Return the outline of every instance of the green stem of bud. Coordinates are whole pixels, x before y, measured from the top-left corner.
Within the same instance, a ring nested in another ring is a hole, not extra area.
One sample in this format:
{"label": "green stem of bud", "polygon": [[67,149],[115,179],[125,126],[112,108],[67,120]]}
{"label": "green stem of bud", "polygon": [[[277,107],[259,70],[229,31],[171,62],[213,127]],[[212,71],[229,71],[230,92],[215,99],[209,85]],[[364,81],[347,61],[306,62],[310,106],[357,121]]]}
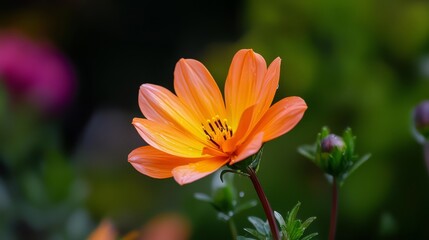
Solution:
{"label": "green stem of bud", "polygon": [[233,240],[237,240],[237,236],[238,236],[236,225],[233,219],[233,217],[231,217],[228,221],[232,237]]}
{"label": "green stem of bud", "polygon": [[279,231],[278,232],[278,227],[275,220],[274,213],[263,190],[261,185],[253,168],[249,167],[247,167],[247,173],[248,173],[253,185],[260,200],[267,218],[273,238],[273,240],[280,240]]}
{"label": "green stem of bud", "polygon": [[338,185],[335,177],[333,178],[332,187],[332,197],[331,214],[330,223],[329,240],[333,240],[335,239],[336,231],[337,220],[338,210],[338,190],[339,186]]}

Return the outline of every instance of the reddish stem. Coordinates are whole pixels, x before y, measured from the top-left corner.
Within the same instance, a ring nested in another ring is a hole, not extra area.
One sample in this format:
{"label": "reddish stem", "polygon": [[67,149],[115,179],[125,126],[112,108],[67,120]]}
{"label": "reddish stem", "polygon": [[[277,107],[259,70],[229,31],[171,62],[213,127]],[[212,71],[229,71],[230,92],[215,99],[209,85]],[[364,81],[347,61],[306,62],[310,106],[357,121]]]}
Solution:
{"label": "reddish stem", "polygon": [[335,239],[336,231],[337,220],[338,210],[338,185],[335,177],[333,178],[332,187],[332,197],[331,214],[330,223],[329,240],[333,240]]}
{"label": "reddish stem", "polygon": [[274,240],[280,240],[279,231],[278,232],[278,227],[275,220],[273,211],[264,192],[255,172],[251,167],[247,167],[247,171],[256,191],[258,196],[260,200],[267,218],[271,231]]}

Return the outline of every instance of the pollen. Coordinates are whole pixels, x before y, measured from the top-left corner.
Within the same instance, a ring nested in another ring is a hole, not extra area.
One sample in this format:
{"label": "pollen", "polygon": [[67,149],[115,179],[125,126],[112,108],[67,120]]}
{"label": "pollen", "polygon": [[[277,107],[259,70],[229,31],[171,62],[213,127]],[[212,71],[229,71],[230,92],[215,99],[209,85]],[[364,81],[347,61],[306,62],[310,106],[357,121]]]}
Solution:
{"label": "pollen", "polygon": [[219,116],[217,114],[216,116],[206,120],[206,122],[201,124],[202,125],[202,129],[207,138],[208,141],[215,146],[220,149],[222,145],[223,142],[227,140],[233,136],[233,132],[232,128],[228,125],[228,123],[227,119],[225,119],[221,120]]}

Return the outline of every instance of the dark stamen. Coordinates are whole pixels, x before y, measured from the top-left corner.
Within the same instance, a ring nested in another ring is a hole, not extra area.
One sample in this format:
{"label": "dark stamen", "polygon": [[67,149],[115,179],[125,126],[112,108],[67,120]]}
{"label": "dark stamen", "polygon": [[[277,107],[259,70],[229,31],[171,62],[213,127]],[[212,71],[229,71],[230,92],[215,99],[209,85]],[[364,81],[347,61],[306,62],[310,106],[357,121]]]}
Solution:
{"label": "dark stamen", "polygon": [[223,126],[221,121],[219,120],[221,119],[217,119],[217,121],[221,127],[221,130],[225,129],[224,128],[224,126]]}
{"label": "dark stamen", "polygon": [[220,126],[219,126],[217,121],[214,121],[215,124],[218,129],[221,129]]}
{"label": "dark stamen", "polygon": [[215,142],[212,138],[208,139],[219,148],[220,148],[219,144]]}
{"label": "dark stamen", "polygon": [[203,128],[204,133],[211,139],[214,138],[205,130],[207,129]]}
{"label": "dark stamen", "polygon": [[216,132],[210,121],[208,121],[208,124],[213,132],[216,133]]}

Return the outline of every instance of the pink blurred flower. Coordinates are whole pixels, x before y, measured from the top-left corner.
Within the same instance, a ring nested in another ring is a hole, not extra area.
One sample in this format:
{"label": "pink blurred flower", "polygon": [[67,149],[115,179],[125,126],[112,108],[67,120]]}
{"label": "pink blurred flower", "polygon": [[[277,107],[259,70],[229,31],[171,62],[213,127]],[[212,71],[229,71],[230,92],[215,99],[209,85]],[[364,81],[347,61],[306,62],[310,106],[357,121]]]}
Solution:
{"label": "pink blurred flower", "polygon": [[[119,239],[126,240],[186,240],[190,239],[191,233],[191,227],[189,221],[184,217],[179,214],[175,213],[165,213],[156,216],[143,225],[141,228],[134,230],[128,233]],[[114,225],[108,219],[104,219],[96,229],[89,235],[88,240],[113,240],[117,238],[118,233]]]}
{"label": "pink blurred flower", "polygon": [[23,100],[31,104],[45,112],[56,112],[69,103],[73,93],[75,81],[75,74],[68,60],[57,50],[52,46],[36,42],[18,34],[4,32],[0,34],[0,78],[11,96],[16,100]]}

